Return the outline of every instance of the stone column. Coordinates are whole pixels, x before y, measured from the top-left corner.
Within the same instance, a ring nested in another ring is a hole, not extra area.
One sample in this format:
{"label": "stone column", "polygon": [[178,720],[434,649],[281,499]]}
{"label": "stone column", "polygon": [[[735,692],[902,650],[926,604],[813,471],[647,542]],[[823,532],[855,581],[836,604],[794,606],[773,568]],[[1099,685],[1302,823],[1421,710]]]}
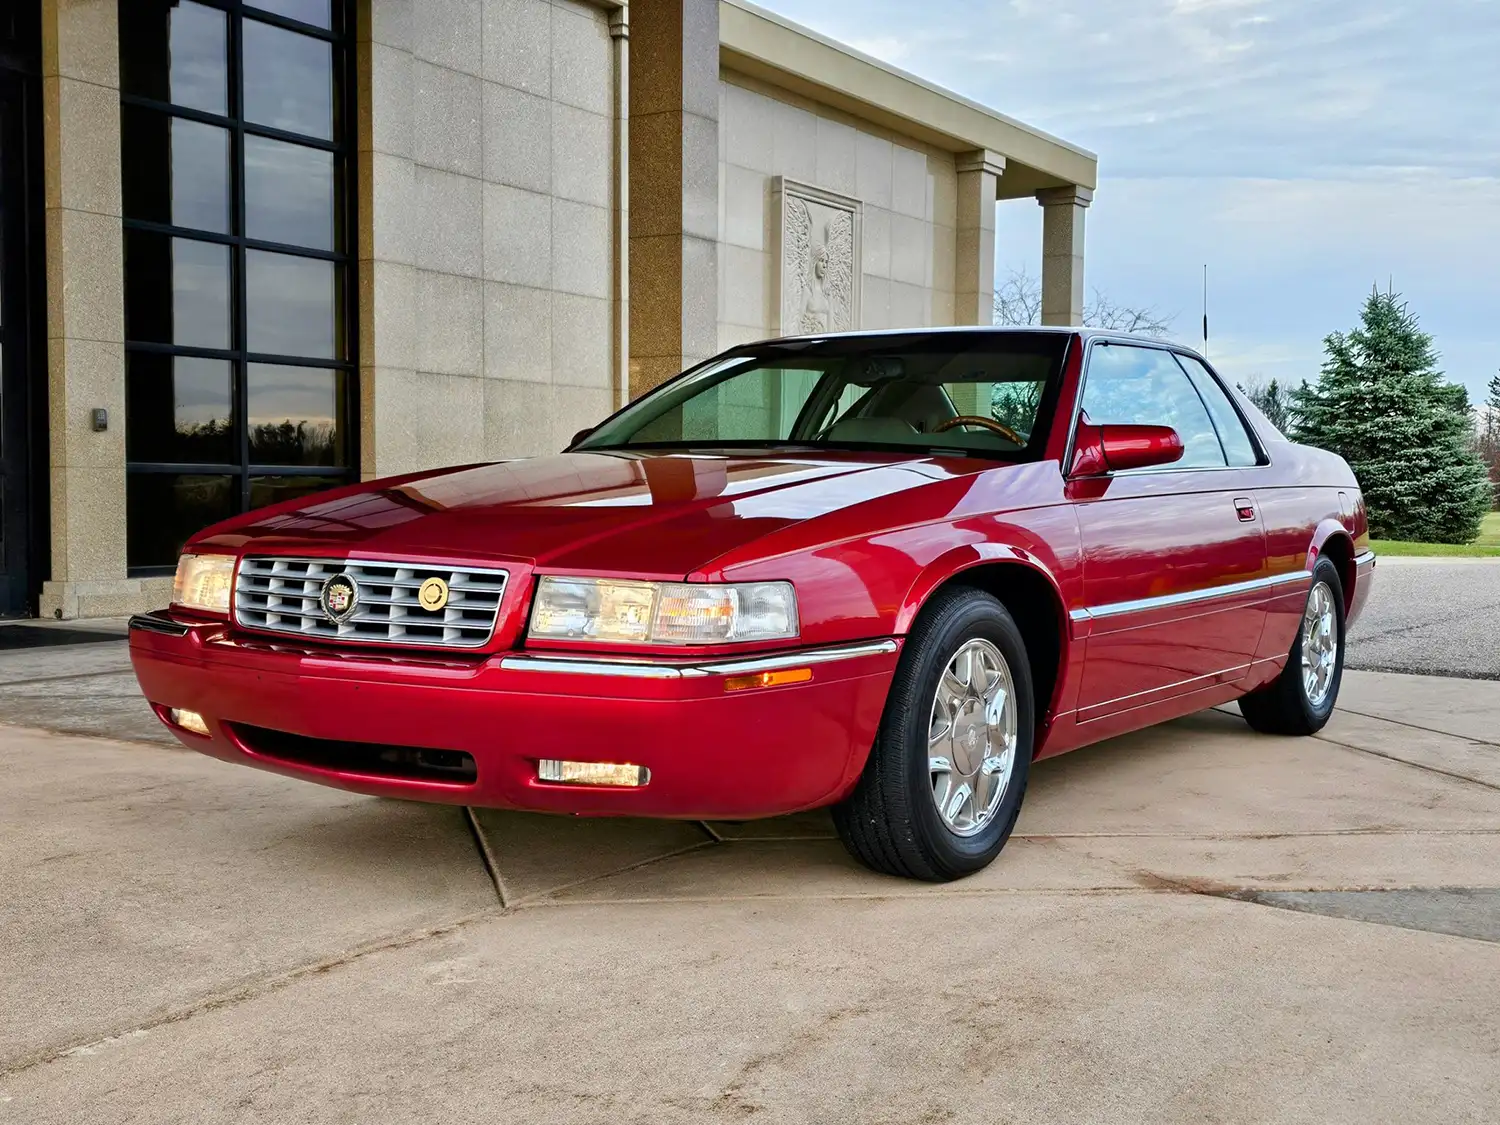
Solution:
{"label": "stone column", "polygon": [[420,467],[410,450],[421,442],[404,440],[417,366],[416,201],[413,131],[416,112],[408,5],[387,0],[358,0],[356,20],[357,208],[360,471],[363,480]]}
{"label": "stone column", "polygon": [[[42,590],[41,615],[66,618],[131,613],[154,599],[164,604],[163,582],[126,579],[126,524],[123,266],[117,6],[112,0],[47,0],[42,4],[45,210],[50,471],[51,573]],[[108,410],[108,429],[96,432],[91,422],[95,407]]]}
{"label": "stone column", "polygon": [[959,154],[955,163],[957,175],[957,220],[955,258],[955,324],[990,325],[993,321],[995,242],[995,212],[998,180],[1005,170],[1005,157],[988,149]]}
{"label": "stone column", "polygon": [[1036,193],[1038,201],[1043,208],[1042,321],[1044,325],[1076,326],[1082,324],[1084,299],[1084,258],[1085,212],[1094,196],[1091,189],[1075,186],[1044,189]]}
{"label": "stone column", "polygon": [[631,41],[629,158],[630,394],[633,398],[717,351],[718,133],[719,50],[718,0],[638,0],[630,6]]}
{"label": "stone column", "polygon": [[[1005,170],[1005,158],[989,149],[958,154],[955,160],[957,184],[955,248],[954,323],[958,325],[989,325],[993,323],[995,245],[995,214],[998,180]],[[956,386],[949,391],[959,414],[989,416],[988,384],[971,383]]]}

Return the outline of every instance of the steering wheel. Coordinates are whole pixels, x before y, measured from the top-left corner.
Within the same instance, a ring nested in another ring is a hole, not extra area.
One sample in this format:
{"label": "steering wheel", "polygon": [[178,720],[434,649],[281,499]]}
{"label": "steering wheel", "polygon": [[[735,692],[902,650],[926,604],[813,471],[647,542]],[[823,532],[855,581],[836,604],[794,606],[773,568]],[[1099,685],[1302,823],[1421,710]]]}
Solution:
{"label": "steering wheel", "polygon": [[988,417],[969,415],[958,415],[939,424],[930,432],[941,433],[962,425],[975,425],[991,430],[1020,447],[1026,446],[1026,439],[1006,425]]}

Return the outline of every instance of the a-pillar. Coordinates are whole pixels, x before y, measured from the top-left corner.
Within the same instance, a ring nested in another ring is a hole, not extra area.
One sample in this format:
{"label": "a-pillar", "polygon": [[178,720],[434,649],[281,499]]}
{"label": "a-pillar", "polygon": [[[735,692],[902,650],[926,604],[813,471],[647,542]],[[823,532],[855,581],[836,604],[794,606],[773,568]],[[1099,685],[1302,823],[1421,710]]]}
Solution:
{"label": "a-pillar", "polygon": [[629,307],[630,393],[633,398],[717,352],[719,0],[636,0],[630,5],[629,240],[630,303]]}
{"label": "a-pillar", "polygon": [[1005,157],[988,149],[959,154],[956,160],[957,184],[957,217],[954,288],[955,292],[954,324],[988,325],[993,323],[996,204],[999,178],[1005,170]]}
{"label": "a-pillar", "polygon": [[1044,325],[1077,326],[1083,321],[1085,212],[1093,198],[1093,190],[1076,185],[1038,190],[1036,199],[1043,208],[1042,303],[1041,320]]}

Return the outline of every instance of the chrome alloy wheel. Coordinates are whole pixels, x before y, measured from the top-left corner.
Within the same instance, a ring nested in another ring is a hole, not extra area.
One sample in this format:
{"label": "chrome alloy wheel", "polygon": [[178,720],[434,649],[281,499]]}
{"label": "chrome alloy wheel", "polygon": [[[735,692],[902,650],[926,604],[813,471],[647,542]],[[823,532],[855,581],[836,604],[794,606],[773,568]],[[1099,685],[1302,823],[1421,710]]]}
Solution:
{"label": "chrome alloy wheel", "polygon": [[1301,666],[1304,690],[1308,703],[1315,708],[1320,708],[1326,700],[1332,684],[1338,660],[1339,644],[1333,591],[1325,582],[1318,582],[1310,592],[1302,621]]}
{"label": "chrome alloy wheel", "polygon": [[948,662],[938,684],[930,713],[928,755],[933,799],[942,821],[954,834],[967,837],[978,833],[989,823],[1006,792],[1014,769],[1018,721],[1014,682],[1006,661],[995,644],[977,637],[964,643]]}

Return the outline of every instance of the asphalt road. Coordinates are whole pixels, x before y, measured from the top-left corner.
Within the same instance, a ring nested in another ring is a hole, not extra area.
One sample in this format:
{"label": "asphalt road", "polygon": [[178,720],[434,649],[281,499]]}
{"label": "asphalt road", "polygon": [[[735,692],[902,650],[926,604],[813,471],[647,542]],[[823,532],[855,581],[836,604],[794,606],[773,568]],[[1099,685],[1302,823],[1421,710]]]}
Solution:
{"label": "asphalt road", "polygon": [[1432,674],[1469,678],[1500,679],[1500,560],[1450,561],[1437,560],[1381,559],[1377,564],[1369,603],[1349,635],[1346,664],[1355,669]]}

